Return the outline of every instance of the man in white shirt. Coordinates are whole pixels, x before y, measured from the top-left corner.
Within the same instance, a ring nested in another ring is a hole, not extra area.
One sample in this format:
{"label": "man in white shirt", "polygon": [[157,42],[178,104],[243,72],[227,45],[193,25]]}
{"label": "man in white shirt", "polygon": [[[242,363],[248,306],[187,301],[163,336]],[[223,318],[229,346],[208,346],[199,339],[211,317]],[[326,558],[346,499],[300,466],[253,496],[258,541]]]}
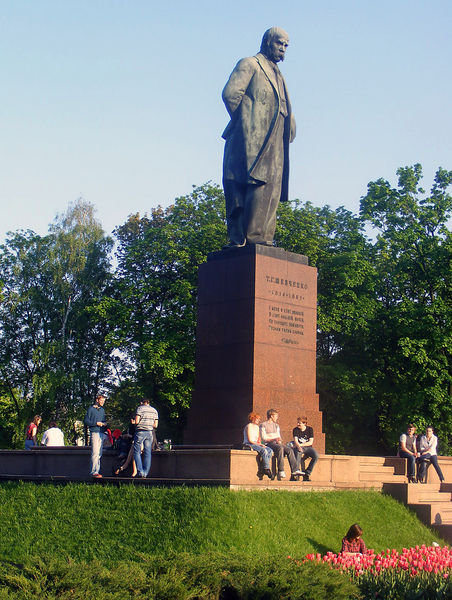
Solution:
{"label": "man in white shirt", "polygon": [[[150,470],[152,457],[151,453],[154,437],[154,431],[158,426],[158,411],[149,404],[149,400],[146,398],[141,401],[140,405],[136,411],[135,420],[136,428],[133,445],[133,454],[137,470],[137,477],[146,478]],[[141,454],[141,448],[143,445],[143,460]]]}
{"label": "man in white shirt", "polygon": [[427,461],[429,461],[434,467],[441,482],[445,480],[441,469],[438,463],[437,450],[438,438],[433,432],[433,428],[429,426],[426,429],[426,433],[421,437],[419,447],[419,454],[417,461],[419,466],[418,479],[421,483],[427,483],[426,475],[427,475]]}
{"label": "man in white shirt", "polygon": [[49,424],[49,428],[43,434],[41,442],[41,445],[48,446],[48,447],[53,446],[64,446],[64,434],[62,430],[58,427],[56,421],[51,421]]}

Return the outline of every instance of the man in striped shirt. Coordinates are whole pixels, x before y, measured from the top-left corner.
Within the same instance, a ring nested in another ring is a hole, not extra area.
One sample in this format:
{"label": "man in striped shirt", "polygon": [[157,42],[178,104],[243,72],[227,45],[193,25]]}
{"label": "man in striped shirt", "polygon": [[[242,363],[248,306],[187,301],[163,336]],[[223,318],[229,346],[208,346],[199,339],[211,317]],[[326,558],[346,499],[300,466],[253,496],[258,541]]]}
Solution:
{"label": "man in striped shirt", "polygon": [[[140,405],[137,409],[135,417],[136,430],[133,445],[133,450],[134,458],[137,469],[137,476],[145,478],[148,474],[151,466],[151,451],[153,443],[153,431],[158,427],[158,414],[156,410],[149,405],[149,399],[143,399]],[[143,445],[143,459],[141,455],[141,448]]]}

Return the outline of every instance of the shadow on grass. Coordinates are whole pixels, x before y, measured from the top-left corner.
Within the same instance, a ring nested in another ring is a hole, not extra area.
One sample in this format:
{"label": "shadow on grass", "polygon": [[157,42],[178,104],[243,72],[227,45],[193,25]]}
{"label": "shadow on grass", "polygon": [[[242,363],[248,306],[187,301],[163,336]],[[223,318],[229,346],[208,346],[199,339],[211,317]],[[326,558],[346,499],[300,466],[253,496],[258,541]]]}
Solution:
{"label": "shadow on grass", "polygon": [[18,563],[5,559],[1,559],[0,561],[0,565],[2,566],[11,567],[11,566],[16,568],[22,570],[26,567],[25,566],[23,563]]}
{"label": "shadow on grass", "polygon": [[338,549],[333,549],[325,545],[320,543],[313,539],[308,537],[307,540],[312,546],[314,548],[315,552],[324,555],[328,552],[338,553]]}

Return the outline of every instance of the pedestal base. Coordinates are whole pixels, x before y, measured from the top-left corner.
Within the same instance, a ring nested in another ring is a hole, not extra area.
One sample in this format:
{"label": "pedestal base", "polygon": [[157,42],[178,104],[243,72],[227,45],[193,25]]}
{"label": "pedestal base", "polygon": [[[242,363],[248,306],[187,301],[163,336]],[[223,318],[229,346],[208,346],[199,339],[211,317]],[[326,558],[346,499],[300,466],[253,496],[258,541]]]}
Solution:
{"label": "pedestal base", "polygon": [[284,442],[291,440],[297,417],[306,415],[315,433],[315,448],[324,452],[324,436],[322,432],[322,420],[315,391],[316,357],[316,292],[317,270],[307,265],[307,258],[278,248],[256,245],[209,254],[207,262],[199,269],[196,375],[195,388],[184,439],[185,443],[232,444],[241,443],[249,411],[258,412],[264,421],[268,408],[277,408]]}

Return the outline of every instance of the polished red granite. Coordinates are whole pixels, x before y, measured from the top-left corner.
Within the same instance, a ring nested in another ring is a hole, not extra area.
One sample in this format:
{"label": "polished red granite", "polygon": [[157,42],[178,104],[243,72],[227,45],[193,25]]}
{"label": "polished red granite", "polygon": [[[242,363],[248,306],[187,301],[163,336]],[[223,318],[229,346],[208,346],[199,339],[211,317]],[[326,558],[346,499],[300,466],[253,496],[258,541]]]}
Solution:
{"label": "polished red granite", "polygon": [[267,409],[276,408],[280,415],[279,419],[284,441],[289,441],[298,416],[307,415],[309,423],[315,430],[315,448],[324,453],[324,437],[316,387],[316,329],[317,269],[308,266],[306,257],[275,248],[256,245],[209,254],[207,262],[199,269],[196,380],[184,441],[193,444],[241,444],[243,429],[247,422],[247,414],[252,411],[259,412],[264,419]]}

